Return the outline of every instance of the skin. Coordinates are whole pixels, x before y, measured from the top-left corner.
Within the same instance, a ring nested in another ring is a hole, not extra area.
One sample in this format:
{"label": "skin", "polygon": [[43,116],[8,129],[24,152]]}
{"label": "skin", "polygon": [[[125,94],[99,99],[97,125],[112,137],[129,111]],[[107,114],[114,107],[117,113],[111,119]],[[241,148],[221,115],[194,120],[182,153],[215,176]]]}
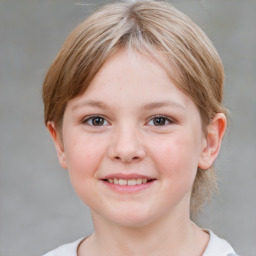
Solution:
{"label": "skin", "polygon": [[[69,101],[64,114],[61,142],[52,122],[48,122],[48,128],[55,143],[60,164],[63,168],[68,169],[72,185],[79,196],[91,209],[95,230],[94,234],[82,242],[78,251],[78,255],[190,255],[198,256],[203,254],[209,238],[207,233],[202,230],[190,221],[189,212],[190,195],[197,168],[207,169],[211,166],[217,156],[226,125],[226,120],[224,114],[217,114],[207,129],[207,135],[202,130],[202,122],[199,111],[192,100],[175,86],[169,78],[165,70],[155,61],[151,57],[124,50],[120,50],[108,60],[97,74],[84,94]],[[134,186],[121,187],[117,185],[111,185],[105,180],[109,177],[121,177],[127,179],[146,177],[152,180],[145,186],[139,186],[139,190]]]}

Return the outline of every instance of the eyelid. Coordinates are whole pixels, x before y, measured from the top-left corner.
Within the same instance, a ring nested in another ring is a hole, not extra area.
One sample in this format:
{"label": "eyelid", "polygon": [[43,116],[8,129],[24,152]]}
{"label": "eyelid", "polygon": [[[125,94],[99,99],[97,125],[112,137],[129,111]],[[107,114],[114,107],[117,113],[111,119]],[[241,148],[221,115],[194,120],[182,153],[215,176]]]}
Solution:
{"label": "eyelid", "polygon": [[[149,124],[149,122],[156,118],[163,118],[167,120],[168,122],[169,123],[161,126],[165,126],[171,124],[176,123],[176,120],[175,119],[165,115],[160,114],[156,114],[158,115],[151,116],[147,122],[145,123]],[[157,127],[162,127],[160,126],[159,126]]]}
{"label": "eyelid", "polygon": [[94,115],[90,115],[85,117],[81,120],[81,124],[82,124],[94,127],[99,127],[106,126],[106,124],[99,126],[95,126],[91,124],[88,123],[89,120],[95,118],[100,118],[105,119],[103,120],[109,124],[110,124],[110,123],[105,116],[98,114],[92,114]]}
{"label": "eyelid", "polygon": [[[107,118],[103,115],[99,114],[94,114],[92,115],[87,116],[83,118],[82,117],[81,124],[82,124],[94,127],[102,127],[107,125],[110,124],[110,123]],[[168,123],[162,126],[164,126],[178,122],[175,119],[165,115],[161,114],[151,116],[147,121],[146,124],[149,125],[149,122],[156,118],[165,118]],[[91,119],[93,119],[94,118],[101,118],[105,120],[103,121],[108,123],[106,124],[100,125],[98,126],[90,124],[87,122]],[[161,125],[159,126],[160,128],[161,126]],[[153,124],[152,126],[154,126]]]}

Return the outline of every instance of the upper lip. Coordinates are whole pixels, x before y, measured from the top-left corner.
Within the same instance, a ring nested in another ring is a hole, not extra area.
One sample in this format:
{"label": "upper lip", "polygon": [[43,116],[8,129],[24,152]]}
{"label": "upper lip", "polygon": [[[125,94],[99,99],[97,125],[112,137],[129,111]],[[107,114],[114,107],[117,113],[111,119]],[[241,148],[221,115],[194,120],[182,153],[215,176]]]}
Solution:
{"label": "upper lip", "polygon": [[119,173],[115,173],[117,174],[111,174],[107,175],[102,178],[103,180],[108,179],[115,179],[113,178],[122,179],[128,180],[131,179],[140,179],[138,178],[150,180],[155,179],[155,178],[145,175],[133,173],[127,174]]}

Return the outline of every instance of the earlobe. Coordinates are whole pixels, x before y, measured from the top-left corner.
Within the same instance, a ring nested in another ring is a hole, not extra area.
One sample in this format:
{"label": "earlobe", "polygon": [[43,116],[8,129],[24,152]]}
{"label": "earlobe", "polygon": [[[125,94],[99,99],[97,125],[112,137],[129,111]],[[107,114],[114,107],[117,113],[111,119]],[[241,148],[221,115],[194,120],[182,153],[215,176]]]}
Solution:
{"label": "earlobe", "polygon": [[59,162],[62,168],[67,169],[67,165],[66,160],[65,153],[62,141],[61,140],[56,129],[54,122],[50,121],[47,123],[47,127],[50,134],[53,140],[56,149]]}
{"label": "earlobe", "polygon": [[217,113],[210,124],[207,126],[207,130],[206,139],[205,137],[206,142],[204,145],[200,156],[198,168],[207,170],[206,169],[210,168],[217,157],[220,149],[221,144],[226,128],[227,123],[226,116],[222,113]]}

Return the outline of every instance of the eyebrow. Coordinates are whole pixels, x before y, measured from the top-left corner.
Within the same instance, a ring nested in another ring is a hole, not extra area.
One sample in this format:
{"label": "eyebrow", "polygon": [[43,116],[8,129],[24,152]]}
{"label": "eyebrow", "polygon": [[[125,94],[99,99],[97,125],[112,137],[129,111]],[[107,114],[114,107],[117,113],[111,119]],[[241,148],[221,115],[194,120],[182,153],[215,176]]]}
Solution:
{"label": "eyebrow", "polygon": [[185,110],[185,107],[177,102],[170,100],[166,100],[164,101],[155,102],[149,103],[144,105],[143,108],[146,110],[150,110],[163,107],[173,107],[178,108],[184,110]]}
{"label": "eyebrow", "polygon": [[[164,101],[160,101],[148,103],[144,105],[143,106],[142,108],[146,110],[151,110],[163,107],[173,107],[178,108],[182,110],[185,110],[184,106],[174,101],[170,100],[166,100]],[[109,106],[101,101],[93,100],[89,100],[84,102],[79,103],[74,106],[73,106],[72,110],[74,110],[80,107],[88,106],[90,107],[102,109],[107,109],[108,107]]]}
{"label": "eyebrow", "polygon": [[107,105],[100,101],[94,100],[90,100],[86,101],[79,103],[72,107],[72,110],[74,110],[80,107],[87,106],[101,109],[105,109],[108,108]]}

